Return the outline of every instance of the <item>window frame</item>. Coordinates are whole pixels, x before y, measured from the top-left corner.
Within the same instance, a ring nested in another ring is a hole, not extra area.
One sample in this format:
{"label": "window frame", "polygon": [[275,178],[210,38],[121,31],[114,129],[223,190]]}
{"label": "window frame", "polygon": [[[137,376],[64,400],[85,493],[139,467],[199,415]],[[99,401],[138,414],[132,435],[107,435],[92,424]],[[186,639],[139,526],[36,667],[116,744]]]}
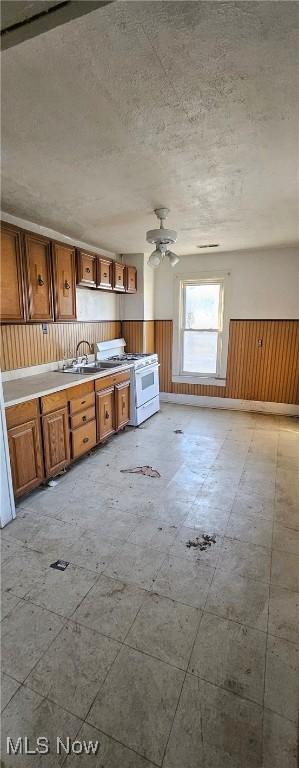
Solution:
{"label": "window frame", "polygon": [[[177,275],[175,281],[175,313],[173,323],[173,358],[172,381],[180,383],[201,384],[226,386],[226,374],[229,324],[228,309],[228,277],[230,273],[216,272],[214,273],[201,273],[187,276]],[[218,329],[206,329],[202,328],[194,329],[185,329],[185,309],[186,293],[185,288],[189,285],[204,285],[206,284],[220,284],[219,317]],[[184,347],[184,334],[186,330],[190,332],[218,332],[217,345],[216,374],[184,371],[183,365]]]}

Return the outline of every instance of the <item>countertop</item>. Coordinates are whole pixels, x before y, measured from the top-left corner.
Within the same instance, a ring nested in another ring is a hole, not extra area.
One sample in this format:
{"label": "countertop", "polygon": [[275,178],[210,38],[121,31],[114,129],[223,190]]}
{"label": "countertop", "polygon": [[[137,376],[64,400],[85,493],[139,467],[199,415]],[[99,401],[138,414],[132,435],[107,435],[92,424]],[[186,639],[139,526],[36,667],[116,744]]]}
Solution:
{"label": "countertop", "polygon": [[43,373],[25,377],[12,379],[2,383],[3,388],[4,402],[6,407],[14,405],[58,391],[81,384],[86,381],[90,381],[130,369],[132,366],[125,364],[89,375],[72,374],[51,370]]}

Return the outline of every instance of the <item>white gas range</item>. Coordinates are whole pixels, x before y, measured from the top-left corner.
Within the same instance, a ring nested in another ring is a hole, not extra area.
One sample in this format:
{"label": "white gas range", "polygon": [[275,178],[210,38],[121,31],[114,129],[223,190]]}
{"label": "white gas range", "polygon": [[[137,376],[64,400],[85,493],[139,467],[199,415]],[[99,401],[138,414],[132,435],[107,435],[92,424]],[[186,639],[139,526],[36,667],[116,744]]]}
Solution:
{"label": "white gas range", "polygon": [[159,394],[159,368],[158,357],[156,353],[149,354],[135,353],[125,353],[124,350],[126,343],[124,339],[118,339],[108,342],[101,342],[96,345],[96,356],[97,360],[108,360],[114,362],[116,366],[128,363],[131,369],[131,385],[130,390],[131,394],[130,409],[130,424],[136,426],[140,424],[160,409]]}

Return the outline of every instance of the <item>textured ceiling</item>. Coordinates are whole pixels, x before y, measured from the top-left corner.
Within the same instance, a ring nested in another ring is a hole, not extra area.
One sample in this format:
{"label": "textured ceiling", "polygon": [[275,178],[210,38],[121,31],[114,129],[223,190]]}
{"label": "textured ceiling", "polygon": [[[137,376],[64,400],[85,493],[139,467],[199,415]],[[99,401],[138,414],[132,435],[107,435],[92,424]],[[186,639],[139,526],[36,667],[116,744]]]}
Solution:
{"label": "textured ceiling", "polygon": [[112,4],[2,53],[3,149],[3,210],[78,238],[119,252],[146,251],[145,230],[157,225],[151,209],[163,204],[171,209],[167,224],[180,232],[176,249],[179,254],[196,252],[200,243],[219,242],[223,250],[290,243],[297,239],[298,169],[298,7],[296,2],[122,2]]}

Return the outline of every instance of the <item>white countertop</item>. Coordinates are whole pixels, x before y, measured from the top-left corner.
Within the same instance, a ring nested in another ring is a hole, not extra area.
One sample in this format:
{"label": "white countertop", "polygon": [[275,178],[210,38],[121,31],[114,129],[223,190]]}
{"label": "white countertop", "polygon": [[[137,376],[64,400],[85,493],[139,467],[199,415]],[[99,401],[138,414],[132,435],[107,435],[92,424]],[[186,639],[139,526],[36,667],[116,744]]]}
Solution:
{"label": "white countertop", "polygon": [[90,381],[130,369],[133,366],[126,364],[103,370],[94,374],[86,375],[74,374],[57,371],[48,371],[43,373],[25,377],[12,379],[2,383],[4,398],[4,402],[6,407],[14,405],[58,391],[81,384],[86,381]]}

